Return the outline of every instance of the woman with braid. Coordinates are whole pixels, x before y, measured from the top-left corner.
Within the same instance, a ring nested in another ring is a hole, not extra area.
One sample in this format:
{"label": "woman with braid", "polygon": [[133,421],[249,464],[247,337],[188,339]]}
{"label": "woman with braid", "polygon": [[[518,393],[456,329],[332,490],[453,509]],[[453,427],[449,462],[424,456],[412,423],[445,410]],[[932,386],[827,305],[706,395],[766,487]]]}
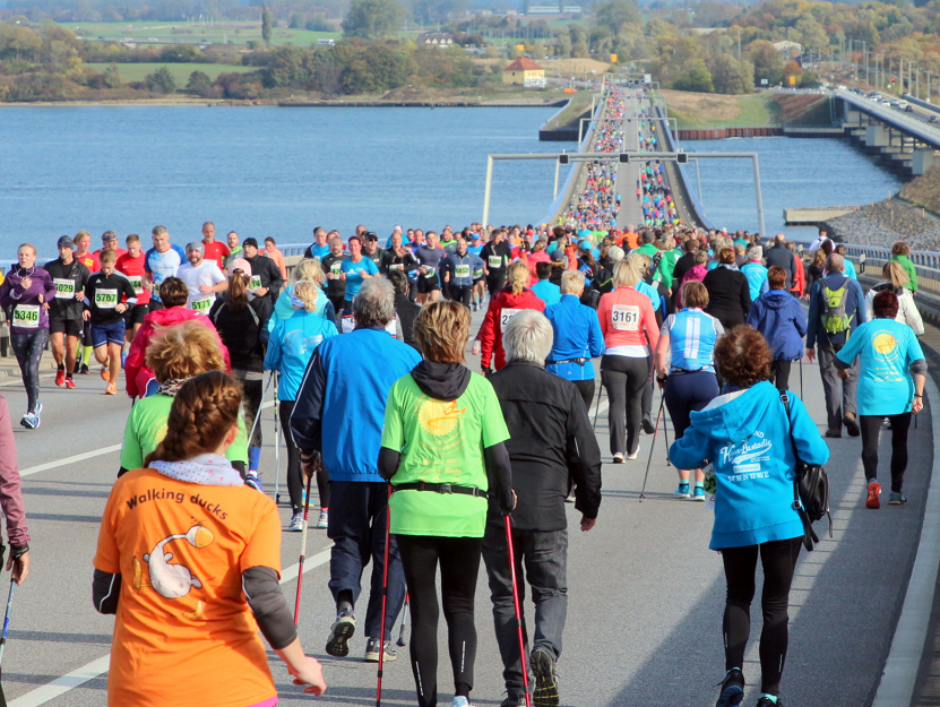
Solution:
{"label": "woman with braid", "polygon": [[[221,347],[214,330],[197,320],[190,320],[166,329],[154,337],[146,350],[146,367],[151,370],[159,386],[155,394],[138,400],[132,409],[126,424],[121,454],[121,466],[118,477],[130,470],[143,466],[144,458],[154,451],[167,432],[167,421],[174,398],[181,386],[192,377],[208,371],[226,369]],[[244,418],[239,415],[236,438],[225,454],[236,470],[244,474],[248,460],[248,441]]]}
{"label": "woman with braid", "polygon": [[98,612],[116,615],[108,680],[108,705],[179,707],[210,703],[216,707],[274,707],[278,699],[259,629],[276,654],[286,663],[295,684],[306,685],[305,692],[320,695],[327,688],[317,659],[305,655],[279,584],[281,527],[276,506],[270,498],[249,489],[224,455],[236,438],[242,394],[237,382],[220,371],[209,371],[182,383],[171,403],[165,437],[139,467],[122,476],[113,487],[103,514],[94,564],[93,599]]}

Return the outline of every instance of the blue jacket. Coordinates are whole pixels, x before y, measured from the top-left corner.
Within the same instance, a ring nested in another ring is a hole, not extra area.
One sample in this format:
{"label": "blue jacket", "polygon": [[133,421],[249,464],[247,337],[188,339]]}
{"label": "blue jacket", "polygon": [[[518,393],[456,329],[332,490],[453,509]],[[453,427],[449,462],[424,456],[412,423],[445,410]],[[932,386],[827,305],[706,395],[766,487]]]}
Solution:
{"label": "blue jacket", "polygon": [[316,450],[322,453],[324,465],[332,480],[385,483],[377,468],[386,405],[390,388],[397,380],[410,372],[422,359],[414,348],[395,339],[382,327],[357,327],[354,331],[327,339],[316,350],[299,389],[290,422],[290,427],[295,444],[306,457]]}
{"label": "blue jacket", "polygon": [[758,297],[751,306],[746,323],[755,328],[765,337],[773,352],[775,360],[790,361],[802,359],[803,353],[803,339],[807,331],[807,319],[799,300],[784,290],[774,290]]}
{"label": "blue jacket", "polygon": [[[579,358],[591,359],[602,355],[605,349],[604,339],[596,311],[591,307],[581,304],[576,296],[568,294],[562,296],[559,303],[547,306],[543,313],[552,325],[554,334],[553,346],[548,361],[558,361]],[[592,380],[596,377],[592,361],[586,361],[583,366],[577,363],[547,364],[546,370],[570,381]]]}
{"label": "blue jacket", "polygon": [[768,278],[768,269],[760,263],[752,261],[742,266],[740,270],[747,277],[752,302],[756,302],[757,298],[769,291]]}
{"label": "blue jacket", "polygon": [[270,336],[264,363],[266,370],[280,370],[278,400],[295,400],[309,363],[320,343],[326,339],[338,334],[335,324],[314,312],[296,309],[291,316],[278,322]]}
{"label": "blue jacket", "polygon": [[559,286],[552,283],[548,280],[541,280],[530,288],[535,295],[544,302],[546,306],[554,305],[561,301],[562,297]]}
{"label": "blue jacket", "polygon": [[828,342],[831,346],[840,347],[846,342],[847,338],[844,333],[830,336],[826,333],[821,320],[824,304],[820,293],[824,283],[832,290],[841,288],[845,282],[849,282],[846,297],[846,315],[851,317],[850,328],[850,334],[855,331],[858,325],[868,320],[862,291],[858,282],[839,272],[833,272],[813,284],[808,312],[808,319],[806,343],[806,348],[814,348],[818,341],[823,344]]}
{"label": "blue jacket", "polygon": [[793,506],[793,486],[795,478],[795,459],[791,434],[802,461],[809,464],[825,464],[829,458],[829,450],[802,402],[793,392],[787,392],[790,402],[790,417],[788,422],[779,392],[770,382],[763,381],[746,390],[718,397],[701,412],[691,412],[691,425],[670,448],[670,460],[677,468],[694,469],[703,467],[707,461],[713,462],[717,485],[715,500],[715,519],[709,548],[715,550],[753,545],[803,536],[802,520]]}

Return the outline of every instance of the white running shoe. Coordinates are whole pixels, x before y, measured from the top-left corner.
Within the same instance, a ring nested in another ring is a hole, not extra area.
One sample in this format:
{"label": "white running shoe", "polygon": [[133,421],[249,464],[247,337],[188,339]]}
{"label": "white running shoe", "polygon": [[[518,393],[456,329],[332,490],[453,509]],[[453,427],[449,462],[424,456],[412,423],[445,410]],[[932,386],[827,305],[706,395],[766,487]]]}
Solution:
{"label": "white running shoe", "polygon": [[303,514],[304,513],[300,512],[293,515],[288,528],[288,532],[301,532],[303,529]]}
{"label": "white running shoe", "polygon": [[320,512],[316,527],[319,529],[328,529],[328,510],[323,508]]}
{"label": "white running shoe", "polygon": [[638,444],[636,449],[632,454],[628,454],[626,457],[627,460],[635,460],[638,458],[638,454],[640,450],[640,445]]}

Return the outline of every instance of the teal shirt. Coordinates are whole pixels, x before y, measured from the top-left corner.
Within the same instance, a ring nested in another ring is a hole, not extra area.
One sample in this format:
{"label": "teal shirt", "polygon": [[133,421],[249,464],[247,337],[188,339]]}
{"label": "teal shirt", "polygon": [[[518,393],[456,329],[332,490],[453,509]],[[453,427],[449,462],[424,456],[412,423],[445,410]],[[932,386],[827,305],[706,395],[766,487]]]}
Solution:
{"label": "teal shirt", "polygon": [[857,392],[858,411],[860,415],[874,415],[885,416],[910,412],[915,390],[913,378],[909,370],[911,364],[926,357],[911,327],[891,319],[876,319],[860,325],[852,334],[837,356],[842,363],[851,364],[856,357],[860,357],[860,368]]}

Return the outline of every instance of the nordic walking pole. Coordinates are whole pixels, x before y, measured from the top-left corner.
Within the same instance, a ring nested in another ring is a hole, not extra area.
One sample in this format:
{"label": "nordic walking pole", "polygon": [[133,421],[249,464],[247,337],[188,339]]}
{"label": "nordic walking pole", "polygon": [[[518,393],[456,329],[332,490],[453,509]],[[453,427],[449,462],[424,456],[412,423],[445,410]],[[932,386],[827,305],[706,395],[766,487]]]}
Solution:
{"label": "nordic walking pole", "polygon": [[[666,457],[666,463],[667,467],[671,467],[671,460],[670,462],[669,452],[670,448],[668,434],[668,420],[665,414],[663,417],[663,424],[664,438]],[[664,397],[663,399],[663,405],[664,403]]]}
{"label": "nordic walking pole", "polygon": [[377,690],[376,707],[381,707],[381,697],[384,661],[387,609],[388,581],[388,572],[390,541],[390,501],[393,489],[389,484],[388,499],[386,513],[386,525],[382,596],[382,624],[380,633],[379,660],[377,679]]}
{"label": "nordic walking pole", "polygon": [[800,397],[803,401],[803,372],[802,363],[803,357],[802,354],[799,360],[800,382],[801,393]]}
{"label": "nordic walking pole", "polygon": [[641,503],[644,497],[653,454],[655,443],[659,428],[659,423],[663,413],[664,405],[664,398],[661,402],[660,408],[657,416],[656,425],[651,445],[649,457],[643,484],[639,498]]}
{"label": "nordic walking pole", "polygon": [[0,662],[2,662],[2,658],[3,650],[7,641],[8,630],[12,611],[12,604],[17,583],[17,579],[11,579],[10,586],[4,619],[3,623],[2,634],[0,634]]}
{"label": "nordic walking pole", "polygon": [[[274,413],[275,435],[275,500],[277,505],[279,505],[280,452],[281,430],[279,422],[278,380],[276,371],[274,374]],[[309,488],[307,494],[309,498]]]}
{"label": "nordic walking pole", "polygon": [[258,424],[262,411],[267,393],[274,376],[274,372],[272,371],[269,376],[268,381],[263,391],[262,397],[251,428],[248,433],[247,437],[250,443],[254,430]]}
{"label": "nordic walking pole", "polygon": [[303,523],[301,541],[301,549],[298,566],[298,576],[294,614],[294,623],[297,627],[299,619],[299,612],[303,579],[303,572],[305,557],[310,499],[310,492],[312,475],[307,477],[307,493],[304,508]]}
{"label": "nordic walking pole", "polygon": [[402,611],[402,620],[400,628],[399,635],[396,646],[403,647],[407,644],[404,639],[404,635],[406,624],[410,600],[410,594],[406,592],[405,600]]}
{"label": "nordic walking pole", "polygon": [[528,679],[527,666],[523,628],[515,562],[513,542],[511,530],[511,519],[508,514],[505,518],[505,526],[509,557],[515,612],[520,650],[521,666],[525,692],[526,707],[531,707],[531,696],[528,689],[529,684]]}

